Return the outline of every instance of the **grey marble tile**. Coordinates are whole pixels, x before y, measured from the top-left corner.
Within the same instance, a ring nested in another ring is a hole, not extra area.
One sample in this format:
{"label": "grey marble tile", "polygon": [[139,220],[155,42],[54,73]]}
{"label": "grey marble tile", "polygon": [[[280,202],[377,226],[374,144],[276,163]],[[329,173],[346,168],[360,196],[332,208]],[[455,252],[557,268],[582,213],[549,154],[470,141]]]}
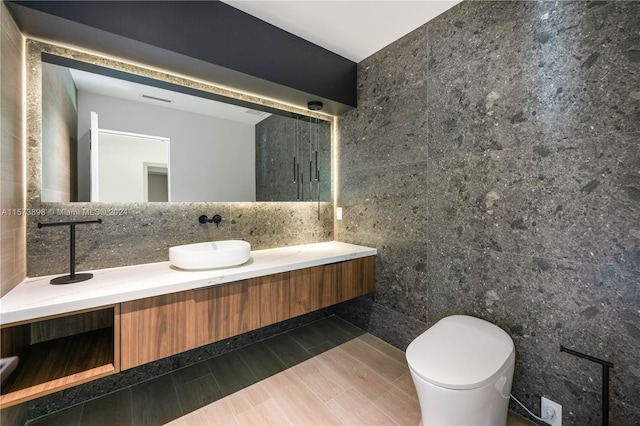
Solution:
{"label": "grey marble tile", "polygon": [[430,313],[427,308],[427,298],[430,291],[428,287],[428,257],[427,244],[422,242],[406,240],[389,240],[378,248],[378,253],[376,269],[376,292],[374,296],[374,301],[394,310],[422,322],[426,322]]}
{"label": "grey marble tile", "polygon": [[231,207],[231,221],[239,235],[243,235],[242,238],[252,243],[252,247],[261,248],[279,247],[314,242],[329,241],[333,239],[332,223],[333,219],[333,210],[330,203],[320,203],[320,219],[318,219],[318,205],[314,203],[237,203]]}
{"label": "grey marble tile", "polygon": [[404,351],[410,343],[427,329],[426,323],[415,318],[398,312],[389,308],[382,303],[373,302],[372,306],[371,315],[367,331],[398,348]]}
{"label": "grey marble tile", "polygon": [[340,157],[339,168],[340,176],[349,171],[400,164],[404,164],[427,159],[428,150],[427,135],[428,129],[427,116],[423,111],[404,111],[402,121],[370,131],[362,131],[363,122],[367,122],[366,115],[355,110],[341,116],[339,129]]}
{"label": "grey marble tile", "polygon": [[[446,19],[435,20],[429,30],[430,70],[427,81],[429,104],[434,107],[429,109],[429,151],[432,156],[450,155],[456,151],[477,152],[520,146],[530,139],[576,137],[638,131],[639,106],[632,94],[639,81],[632,46],[636,43],[633,31],[639,21],[637,6],[630,2],[608,2],[592,6],[584,2],[499,2],[507,4],[501,9],[493,5],[494,12],[472,19],[453,13]],[[476,12],[487,6],[466,5],[463,9]],[[500,22],[495,22],[495,16],[505,18]]]}
{"label": "grey marble tile", "polygon": [[542,90],[535,92],[534,107],[538,112],[536,124],[545,135],[579,136],[638,131],[640,127],[638,121],[640,106],[630,95],[640,82],[640,75],[637,71],[637,34],[635,30],[640,24],[640,11],[636,2],[603,2],[599,3],[573,2],[555,4],[550,2],[532,6],[533,13],[542,18],[548,13],[548,19],[527,19],[523,28],[530,36],[526,46],[539,63],[537,70],[529,69],[528,81]]}
{"label": "grey marble tile", "polygon": [[640,214],[635,197],[636,178],[633,173],[640,163],[640,146],[636,135],[619,138],[604,137],[569,141],[560,146],[550,147],[538,145],[526,150],[510,150],[476,156],[452,157],[438,160],[427,167],[428,178],[429,238],[438,241],[451,240],[475,248],[526,254],[544,257],[565,258],[584,261],[615,262],[636,269],[640,240],[635,236]]}
{"label": "grey marble tile", "polygon": [[405,164],[356,170],[345,170],[341,177],[339,187],[340,200],[343,206],[360,202],[370,202],[375,203],[389,201],[395,202],[401,199],[421,200],[425,199],[428,191],[427,170],[429,162],[413,162]]}
{"label": "grey marble tile", "polygon": [[632,426],[640,424],[640,411],[636,408],[629,404],[624,403],[614,399],[611,402],[610,415],[609,420],[612,425]]}
{"label": "grey marble tile", "polygon": [[395,41],[375,54],[365,59],[358,64],[358,104],[360,109],[361,102],[395,94],[405,89],[421,87],[426,74],[427,48],[427,29],[424,25]]}
{"label": "grey marble tile", "polygon": [[375,302],[371,296],[365,296],[341,303],[336,310],[337,316],[365,331],[374,335],[400,349],[404,351],[410,342],[412,341],[427,329],[426,323],[387,307],[384,301]]}
{"label": "grey marble tile", "polygon": [[[393,239],[381,232],[377,234],[355,234],[344,231],[338,233],[342,241],[374,247],[379,251],[376,257],[376,291],[373,297],[375,301],[396,312],[409,316],[420,322],[426,322],[429,312],[427,308],[428,278],[430,272],[428,266],[429,247],[427,243],[419,240],[403,239]],[[364,297],[355,302],[355,306],[360,306],[355,311],[360,313],[356,317],[344,316],[344,306],[339,306],[337,312],[348,321],[368,331],[369,329],[365,320],[366,315],[371,315],[371,306],[367,306]]]}
{"label": "grey marble tile", "polygon": [[409,240],[426,240],[428,236],[428,175],[427,171],[428,163],[417,163],[401,166],[394,166],[350,172],[343,177],[341,196],[338,205],[343,208],[343,219],[336,223],[339,239],[348,234],[370,233],[388,238],[403,238]]}

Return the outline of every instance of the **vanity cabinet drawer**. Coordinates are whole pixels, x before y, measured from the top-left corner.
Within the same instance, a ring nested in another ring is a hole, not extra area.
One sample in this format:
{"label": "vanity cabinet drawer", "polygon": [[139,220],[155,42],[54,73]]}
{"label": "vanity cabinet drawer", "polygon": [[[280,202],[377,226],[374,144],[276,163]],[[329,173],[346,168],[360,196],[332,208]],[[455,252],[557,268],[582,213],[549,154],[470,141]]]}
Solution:
{"label": "vanity cabinet drawer", "polygon": [[375,257],[371,256],[333,264],[326,265],[328,272],[330,282],[334,284],[337,295],[337,299],[335,303],[346,301],[375,291]]}
{"label": "vanity cabinet drawer", "polygon": [[196,319],[196,346],[200,346],[256,329],[260,327],[260,295],[259,288],[250,279],[194,291]]}
{"label": "vanity cabinet drawer", "polygon": [[195,319],[195,303],[192,290],[126,302],[121,304],[121,369],[126,369],[191,349],[196,346]]}
{"label": "vanity cabinet drawer", "polygon": [[288,319],[292,317],[290,306],[290,272],[284,272],[251,279],[250,281],[260,289],[260,305],[259,309],[260,315],[260,326],[264,326]]}
{"label": "vanity cabinet drawer", "polygon": [[310,312],[370,293],[375,292],[375,256],[370,256],[342,262],[296,270],[285,273],[256,278],[252,280],[260,289],[260,326],[265,326]]}
{"label": "vanity cabinet drawer", "polygon": [[149,298],[123,303],[121,316],[122,326],[122,369],[127,369],[256,329],[260,327],[260,291],[249,279],[232,283]]}
{"label": "vanity cabinet drawer", "polygon": [[292,271],[290,277],[290,304],[291,317],[302,315],[331,305],[337,303],[338,299],[338,289],[327,265]]}
{"label": "vanity cabinet drawer", "polygon": [[256,278],[251,280],[260,288],[261,301],[260,308],[260,326],[266,326],[281,321],[308,313],[336,303],[338,299],[338,291],[337,284],[329,269],[324,265]]}

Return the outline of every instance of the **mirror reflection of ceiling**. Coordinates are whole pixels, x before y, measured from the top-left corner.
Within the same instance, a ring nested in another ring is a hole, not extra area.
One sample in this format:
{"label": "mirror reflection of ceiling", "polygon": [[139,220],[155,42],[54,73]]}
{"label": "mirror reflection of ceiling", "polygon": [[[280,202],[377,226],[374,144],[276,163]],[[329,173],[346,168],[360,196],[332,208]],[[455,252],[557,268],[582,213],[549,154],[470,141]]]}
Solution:
{"label": "mirror reflection of ceiling", "polygon": [[78,90],[142,103],[215,117],[252,125],[256,124],[271,115],[270,113],[250,109],[160,88],[150,86],[75,69],[70,69],[72,77]]}

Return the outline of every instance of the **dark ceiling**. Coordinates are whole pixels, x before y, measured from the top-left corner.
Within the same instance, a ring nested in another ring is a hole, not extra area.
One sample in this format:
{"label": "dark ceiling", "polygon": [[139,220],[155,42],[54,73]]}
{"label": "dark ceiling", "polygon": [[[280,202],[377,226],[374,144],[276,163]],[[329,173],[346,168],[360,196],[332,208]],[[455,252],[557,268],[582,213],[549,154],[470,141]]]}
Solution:
{"label": "dark ceiling", "polygon": [[230,87],[302,106],[313,100],[321,100],[325,103],[324,113],[340,114],[356,107],[356,63],[245,13],[219,1],[6,1],[7,5],[25,35],[68,44],[186,74]]}

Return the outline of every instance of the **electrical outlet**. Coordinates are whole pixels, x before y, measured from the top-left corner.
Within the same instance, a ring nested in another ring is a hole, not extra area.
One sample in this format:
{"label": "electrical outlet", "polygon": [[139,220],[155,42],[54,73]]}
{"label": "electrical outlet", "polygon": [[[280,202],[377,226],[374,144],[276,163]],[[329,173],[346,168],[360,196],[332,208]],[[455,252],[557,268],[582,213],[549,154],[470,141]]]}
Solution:
{"label": "electrical outlet", "polygon": [[343,211],[342,207],[337,207],[336,210],[336,220],[342,220],[342,217]]}
{"label": "electrical outlet", "polygon": [[548,424],[554,426],[562,426],[562,406],[559,404],[544,397],[541,397],[541,418],[547,418],[552,411],[554,416],[544,421]]}

